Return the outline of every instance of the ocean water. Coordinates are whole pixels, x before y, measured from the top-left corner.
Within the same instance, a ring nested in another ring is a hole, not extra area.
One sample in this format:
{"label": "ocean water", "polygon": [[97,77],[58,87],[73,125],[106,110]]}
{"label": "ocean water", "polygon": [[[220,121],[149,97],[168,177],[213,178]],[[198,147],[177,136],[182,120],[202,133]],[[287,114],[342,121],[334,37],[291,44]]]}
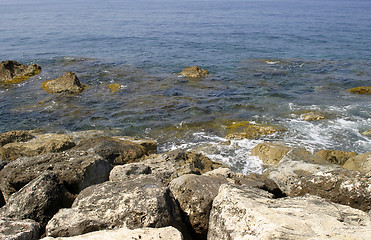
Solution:
{"label": "ocean water", "polygon": [[[346,90],[358,86],[371,86],[371,0],[301,0],[206,0],[202,1],[186,0],[93,1],[85,0],[68,1],[46,0],[29,1],[23,0],[0,0],[0,60],[15,60],[25,64],[38,63],[43,67],[43,72],[20,84],[10,86],[0,85],[0,132],[18,129],[30,129],[39,128],[49,132],[59,132],[89,130],[104,130],[113,135],[126,135],[157,139],[160,151],[182,148],[201,152],[213,159],[227,163],[235,170],[245,172],[258,172],[262,170],[262,163],[250,154],[250,150],[257,144],[264,141],[280,141],[294,147],[304,147],[312,152],[321,149],[335,149],[363,153],[371,150],[371,139],[360,134],[371,127],[371,95],[353,95]],[[234,140],[229,142],[225,139],[226,125],[239,121],[246,121],[277,126],[286,130],[275,134],[251,140]],[[66,71],[75,71],[81,81],[89,86],[83,93],[73,96],[47,94],[41,87],[41,82],[61,76]],[[203,79],[189,79],[178,75],[182,68],[196,64],[212,73]],[[301,120],[300,114],[309,111],[320,111],[329,115],[326,120],[308,122]],[[106,86],[111,83],[121,84],[121,90],[112,94]]]}

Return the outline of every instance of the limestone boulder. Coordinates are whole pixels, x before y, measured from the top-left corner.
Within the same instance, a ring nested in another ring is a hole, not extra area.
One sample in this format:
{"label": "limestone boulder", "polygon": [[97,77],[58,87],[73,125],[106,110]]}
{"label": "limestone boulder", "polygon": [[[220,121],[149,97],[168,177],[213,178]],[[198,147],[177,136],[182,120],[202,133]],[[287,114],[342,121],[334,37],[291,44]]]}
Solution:
{"label": "limestone boulder", "polygon": [[24,157],[26,156],[30,157],[53,152],[61,152],[70,149],[75,146],[74,138],[70,136],[62,134],[45,134],[41,135],[37,135],[33,138],[25,142],[20,142],[18,141],[5,144],[0,151],[0,155],[3,159],[7,159],[7,161],[12,161],[20,157]]}
{"label": "limestone boulder", "polygon": [[9,143],[18,142],[24,142],[29,140],[35,137],[35,135],[34,131],[14,130],[16,131],[11,131],[0,134],[0,146],[3,146]]}
{"label": "limestone boulder", "polygon": [[40,227],[38,223],[32,220],[27,219],[23,220],[17,220],[6,218],[0,217],[0,239],[7,240],[35,240],[39,239],[40,233]]}
{"label": "limestone boulder", "polygon": [[60,208],[70,206],[72,202],[69,197],[68,193],[60,182],[56,175],[52,173],[44,173],[39,177],[30,182],[17,192],[10,196],[6,205],[0,208],[0,215],[4,217],[16,219],[32,219],[39,223],[41,227],[45,227],[47,223]]}
{"label": "limestone boulder", "polygon": [[314,196],[307,195],[302,197],[274,199],[269,193],[258,189],[240,186],[238,187],[226,184],[221,186],[218,195],[214,200],[210,216],[208,240],[221,239],[285,239],[289,240],[320,239],[343,239],[364,240],[369,239],[371,228],[371,220],[368,214],[359,210],[346,206],[332,203],[321,198]]}
{"label": "limestone boulder", "polygon": [[362,87],[358,87],[350,89],[349,90],[350,93],[359,94],[371,94],[371,87],[363,86]]}
{"label": "limestone boulder", "polygon": [[257,156],[266,164],[277,164],[292,148],[288,147],[284,145],[275,143],[268,142],[264,142],[255,146],[251,151],[251,155],[253,156]]}
{"label": "limestone boulder", "polygon": [[126,136],[124,137],[115,137],[113,138],[117,138],[121,140],[130,141],[130,142],[138,144],[145,148],[146,155],[155,154],[157,153],[157,142],[154,140],[149,139],[145,139],[130,137]]}
{"label": "limestone boulder", "polygon": [[72,72],[66,72],[65,74],[60,77],[56,79],[49,80],[42,83],[42,86],[44,90],[50,93],[64,93],[62,92],[73,94],[77,94],[82,92],[86,87],[86,85],[82,84],[79,80],[76,74]]}
{"label": "limestone boulder", "polygon": [[133,239],[142,240],[181,240],[183,239],[182,235],[176,228],[172,227],[165,227],[161,228],[146,228],[134,229],[132,230],[127,228],[123,228],[112,230],[104,230],[92,232],[77,236],[69,237],[47,237],[41,239],[43,240],[87,240],[85,239],[94,240],[101,240],[105,239],[114,240],[135,240]]}
{"label": "limestone boulder", "polygon": [[367,173],[370,173],[371,171],[371,152],[367,152],[367,153],[360,154],[351,158],[347,160],[343,166],[343,168],[351,170],[355,170],[360,171]]}
{"label": "limestone boulder", "polygon": [[307,121],[317,121],[327,119],[327,117],[325,113],[319,112],[307,112],[309,113],[305,113],[300,116],[302,120]]}
{"label": "limestone boulder", "polygon": [[237,140],[249,138],[247,139],[256,139],[262,136],[270,135],[279,131],[281,130],[278,128],[273,126],[257,124],[251,123],[247,121],[242,121],[244,122],[236,122],[226,127],[227,132],[225,138],[230,139],[237,139]]}
{"label": "limestone boulder", "polygon": [[13,84],[21,82],[27,79],[32,76],[37,75],[41,70],[41,66],[37,64],[25,65],[19,63],[15,61],[8,60],[6,61],[2,61],[0,64],[0,83],[11,84]]}
{"label": "limestone boulder", "polygon": [[203,69],[202,70],[199,66],[195,65],[196,66],[192,66],[184,68],[180,73],[180,75],[186,76],[188,77],[197,78],[205,76],[209,74],[209,72],[207,70]]}
{"label": "limestone boulder", "polygon": [[181,150],[176,150],[168,153],[151,155],[138,163],[132,163],[120,166],[115,166],[110,175],[110,181],[124,181],[128,179],[134,179],[142,175],[149,175],[159,180],[166,185],[172,180],[184,174],[195,174],[199,175],[223,166],[225,165],[212,161],[204,155],[192,152],[188,152]]}
{"label": "limestone boulder", "polygon": [[355,152],[350,152],[334,150],[318,150],[314,155],[319,157],[334,164],[337,164],[342,166],[348,159],[357,155],[357,153]]}
{"label": "limestone boulder", "polygon": [[181,219],[180,210],[170,192],[168,188],[161,183],[152,178],[148,178],[141,181],[133,180],[129,180],[124,182],[118,181],[109,181],[86,188],[78,195],[71,208],[67,209],[62,209],[51,219],[46,227],[46,232],[47,236],[57,237],[66,236],[74,236],[99,230],[126,227],[131,229],[147,227],[159,228],[168,226],[172,226],[184,232],[183,223]]}
{"label": "limestone boulder", "polygon": [[39,176],[46,171],[54,172],[67,189],[67,190],[73,194],[77,194],[83,189],[91,185],[100,183],[108,180],[109,174],[112,169],[112,165],[96,154],[90,152],[72,151],[73,150],[57,153],[50,153],[34,157],[26,157],[20,158],[6,165],[0,172],[0,189],[2,192],[6,201],[9,199],[10,195],[19,190],[28,183]]}
{"label": "limestone boulder", "polygon": [[138,161],[142,157],[148,153],[147,149],[141,145],[130,141],[122,140],[117,138],[105,137],[96,137],[84,139],[78,142],[77,146],[75,148],[76,150],[83,151],[93,150],[97,154],[104,158],[112,164],[116,165],[129,163]]}

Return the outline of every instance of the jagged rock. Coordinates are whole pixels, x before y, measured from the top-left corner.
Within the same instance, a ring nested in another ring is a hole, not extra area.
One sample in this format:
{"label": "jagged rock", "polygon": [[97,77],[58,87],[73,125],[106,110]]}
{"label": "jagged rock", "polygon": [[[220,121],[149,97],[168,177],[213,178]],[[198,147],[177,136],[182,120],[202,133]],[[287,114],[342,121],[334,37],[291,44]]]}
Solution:
{"label": "jagged rock", "polygon": [[361,239],[365,240],[370,238],[371,226],[371,220],[369,215],[359,210],[338,204],[331,203],[325,200],[315,196],[309,196],[301,197],[272,199],[271,195],[261,190],[242,186],[238,187],[229,185],[222,185],[217,196],[214,200],[210,217],[208,237],[209,240],[220,239],[285,239],[289,240],[308,239]]}
{"label": "jagged rock", "polygon": [[181,240],[183,239],[182,235],[176,228],[172,227],[165,227],[161,228],[144,228],[136,229],[132,230],[127,228],[122,228],[114,230],[105,230],[97,231],[77,236],[71,237],[56,237],[58,238],[48,237],[41,239],[43,240],[87,240],[85,239],[94,240],[102,240],[106,239],[113,240],[133,240],[137,239],[144,240]]}
{"label": "jagged rock", "polygon": [[73,203],[72,208],[66,209],[61,209],[49,222],[46,228],[46,232],[47,236],[74,236],[97,230],[125,227],[132,229],[146,227],[153,227],[158,228],[168,226],[173,226],[184,232],[184,226],[181,220],[180,211],[175,202],[168,188],[164,186],[159,182],[152,178],[147,178],[142,181],[130,180],[124,182],[118,181],[110,181],[88,187],[81,192]]}
{"label": "jagged rock", "polygon": [[334,150],[318,150],[314,155],[314,156],[318,156],[325,160],[335,164],[342,165],[350,158],[355,156],[358,154],[355,152],[349,152]]}
{"label": "jagged rock", "polygon": [[147,139],[143,139],[131,137],[126,136],[124,137],[115,137],[122,140],[126,140],[140,145],[144,147],[147,155],[152,154],[156,154],[157,152],[157,142],[154,140]]}
{"label": "jagged rock", "polygon": [[28,131],[18,130],[14,130],[16,131],[11,131],[0,134],[0,146],[3,146],[9,143],[18,142],[24,142],[29,140],[35,137],[35,135],[33,131]]}
{"label": "jagged rock", "polygon": [[95,153],[99,155],[114,165],[123,164],[139,161],[137,160],[142,157],[148,153],[147,149],[139,144],[128,141],[117,139],[119,138],[101,137],[94,137],[90,138],[84,139],[79,142],[75,148],[76,150],[85,151],[93,149]]}
{"label": "jagged rock", "polygon": [[45,227],[47,223],[58,210],[63,207],[67,207],[71,205],[73,201],[70,201],[69,195],[62,185],[56,175],[52,173],[44,173],[44,174],[30,182],[17,192],[10,196],[5,206],[0,209],[0,215],[4,217],[16,219],[31,219],[36,221],[43,227]]}
{"label": "jagged rock", "polygon": [[205,156],[201,154],[179,150],[177,150],[163,154],[149,156],[144,160],[138,163],[132,163],[121,166],[115,166],[110,175],[110,181],[123,181],[129,179],[134,179],[141,175],[150,175],[157,179],[161,180],[164,184],[168,184],[173,179],[185,174],[197,174],[199,175],[223,166],[222,164],[214,162]]}
{"label": "jagged rock", "polygon": [[360,94],[371,94],[371,87],[357,87],[355,88],[349,89],[350,94],[351,93]]}
{"label": "jagged rock", "polygon": [[318,164],[311,162],[306,162],[299,159],[291,158],[289,152],[278,164],[268,169],[266,173],[269,178],[276,182],[282,191],[289,196],[300,196],[306,194],[318,195],[331,201],[337,203],[345,204],[355,208],[367,211],[371,208],[371,193],[369,186],[371,183],[371,179],[364,174],[359,172],[346,170],[336,165],[330,164]]}
{"label": "jagged rock", "polygon": [[216,196],[218,194],[219,188],[222,184],[229,182],[224,178],[191,174],[187,174],[170,181],[169,187],[175,198],[179,203],[181,208],[185,213],[191,225],[195,232],[195,239],[206,239],[208,230],[209,216],[213,200]]}
{"label": "jagged rock", "polygon": [[59,152],[70,149],[75,146],[74,139],[70,136],[62,134],[46,134],[42,135],[38,135],[30,140],[26,142],[14,142],[6,144],[3,147],[0,151],[0,156],[8,161],[12,161],[20,157],[24,157],[26,156],[30,157],[52,152]]}
{"label": "jagged rock", "polygon": [[199,66],[195,65],[196,66],[192,66],[184,68],[180,74],[188,77],[197,78],[202,77],[209,74],[209,72],[207,70],[203,69],[202,70]]}
{"label": "jagged rock", "polygon": [[11,84],[22,82],[32,76],[36,75],[41,71],[41,67],[38,64],[26,65],[21,64],[15,61],[8,60],[0,63],[0,83]]}
{"label": "jagged rock", "polygon": [[73,94],[80,93],[86,88],[86,85],[82,84],[79,80],[75,73],[71,72],[66,72],[64,75],[56,79],[49,80],[42,83],[42,86],[44,90],[50,93],[60,93],[64,92]]}
{"label": "jagged rock", "polygon": [[277,164],[292,148],[279,144],[267,142],[266,142],[256,145],[251,151],[251,155],[253,156],[257,156],[266,164]]}
{"label": "jagged rock", "polygon": [[318,112],[307,112],[309,113],[305,113],[301,115],[301,119],[305,121],[315,121],[327,119],[327,117],[324,113]]}
{"label": "jagged rock", "polygon": [[245,121],[242,122],[238,122],[226,127],[227,131],[227,133],[225,137],[228,139],[246,139],[244,138],[253,139],[258,138],[262,136],[269,135],[279,131],[279,129],[273,126],[255,124]]}
{"label": "jagged rock", "polygon": [[108,88],[111,90],[109,91],[113,93],[119,91],[121,88],[121,84],[110,84],[109,83]]}
{"label": "jagged rock", "polygon": [[7,240],[35,240],[39,239],[40,225],[36,222],[32,220],[27,219],[23,220],[17,220],[6,218],[1,217],[0,220],[0,239]]}
{"label": "jagged rock", "polygon": [[343,166],[343,168],[351,170],[356,170],[361,171],[367,173],[371,172],[371,152],[367,152],[367,153],[360,154],[351,158],[347,160]]}
{"label": "jagged rock", "polygon": [[42,174],[43,172],[48,171],[56,173],[59,178],[63,183],[67,190],[74,194],[78,193],[87,186],[100,183],[108,180],[109,174],[112,168],[112,165],[94,153],[88,152],[72,151],[57,153],[50,153],[34,157],[26,157],[20,158],[6,165],[0,172],[0,189],[2,192],[6,201],[10,196],[12,194],[20,189],[28,183]]}

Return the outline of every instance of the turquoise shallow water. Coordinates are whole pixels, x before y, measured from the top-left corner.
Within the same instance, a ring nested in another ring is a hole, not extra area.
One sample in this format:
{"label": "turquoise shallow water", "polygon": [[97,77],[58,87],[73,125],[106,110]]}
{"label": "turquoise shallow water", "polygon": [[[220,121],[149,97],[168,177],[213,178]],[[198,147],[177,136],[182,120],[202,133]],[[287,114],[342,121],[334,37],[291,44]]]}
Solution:
{"label": "turquoise shallow water", "polygon": [[[43,67],[42,73],[21,84],[10,86],[0,86],[0,132],[16,129],[42,128],[47,131],[110,130],[115,134],[154,138],[159,141],[159,151],[165,151],[179,147],[201,151],[214,159],[226,162],[240,171],[259,171],[262,165],[248,154],[254,145],[264,140],[279,140],[293,146],[303,146],[312,151],[325,148],[361,152],[371,151],[371,140],[360,133],[371,127],[370,113],[371,99],[369,95],[352,95],[346,90],[353,87],[371,85],[371,2],[366,0],[350,1],[268,1],[210,1],[176,1],[172,0],[152,1],[8,1],[0,0],[0,60],[12,59],[27,64],[36,62]],[[232,141],[229,145],[224,144],[225,126],[234,121],[250,121],[278,126],[288,130],[261,139]],[[82,82],[90,86],[82,94],[74,96],[61,96],[49,95],[41,89],[41,82],[58,77],[67,71],[75,71]],[[196,64],[209,70],[211,75],[202,79],[188,79],[177,75],[183,67]],[[300,113],[311,110],[326,112],[330,119],[316,122],[308,122],[300,120]],[[111,83],[120,83],[122,88],[116,93],[110,93],[106,85]]]}

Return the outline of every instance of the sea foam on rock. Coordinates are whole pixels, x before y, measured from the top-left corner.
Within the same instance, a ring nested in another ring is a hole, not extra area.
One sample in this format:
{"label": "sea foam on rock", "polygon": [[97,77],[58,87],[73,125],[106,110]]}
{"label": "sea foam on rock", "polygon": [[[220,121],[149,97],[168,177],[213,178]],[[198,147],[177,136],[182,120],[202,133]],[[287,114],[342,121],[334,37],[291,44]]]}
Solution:
{"label": "sea foam on rock", "polygon": [[41,70],[41,69],[40,65],[36,64],[26,65],[21,64],[15,61],[8,60],[0,63],[0,83],[11,84],[13,84],[21,82],[27,79],[32,76],[37,75]]}

